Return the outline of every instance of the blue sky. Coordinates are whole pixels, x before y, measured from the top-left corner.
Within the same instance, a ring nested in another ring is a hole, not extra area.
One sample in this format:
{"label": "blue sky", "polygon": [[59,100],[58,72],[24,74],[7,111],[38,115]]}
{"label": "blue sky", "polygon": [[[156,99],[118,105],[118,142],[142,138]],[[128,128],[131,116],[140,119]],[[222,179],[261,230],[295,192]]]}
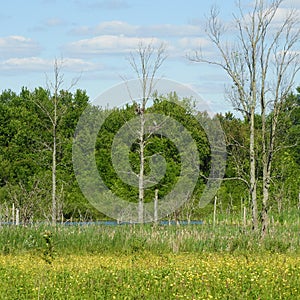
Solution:
{"label": "blue sky", "polygon": [[[120,83],[124,77],[130,79],[135,78],[127,60],[128,54],[135,49],[140,40],[154,44],[165,43],[168,57],[158,75],[168,79],[178,81],[191,87],[206,101],[210,104],[213,111],[218,112],[223,112],[231,109],[230,104],[224,100],[224,88],[228,82],[224,73],[216,67],[192,63],[185,56],[201,46],[207,51],[211,51],[204,29],[205,17],[209,12],[210,7],[215,4],[219,7],[223,18],[229,20],[235,10],[235,0],[223,1],[201,1],[197,0],[181,1],[177,0],[169,1],[97,0],[34,0],[24,1],[12,0],[1,3],[0,22],[0,90],[11,89],[18,92],[23,85],[33,90],[36,86],[46,86],[46,73],[51,79],[54,58],[63,58],[64,62],[65,86],[67,87],[71,79],[80,75],[80,79],[76,87],[86,90],[91,100],[105,90],[116,84]],[[300,0],[288,0],[285,6],[292,5],[300,10]],[[247,6],[250,2],[242,1],[243,5]]]}

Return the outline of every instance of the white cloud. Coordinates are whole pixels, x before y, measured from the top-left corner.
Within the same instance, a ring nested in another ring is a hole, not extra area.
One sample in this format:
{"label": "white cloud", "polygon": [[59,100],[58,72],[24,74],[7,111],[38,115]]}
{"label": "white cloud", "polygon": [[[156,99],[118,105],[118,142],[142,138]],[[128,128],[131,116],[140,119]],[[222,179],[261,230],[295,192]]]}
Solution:
{"label": "white cloud", "polygon": [[98,71],[103,69],[105,67],[104,66],[98,63],[89,62],[82,59],[76,58],[65,58],[67,59],[63,59],[63,67],[68,71],[80,72],[93,71]]}
{"label": "white cloud", "polygon": [[288,8],[278,8],[274,16],[273,21],[273,26],[274,24],[276,28],[278,26],[282,26],[282,25],[287,18],[291,15],[291,13],[295,15],[296,17],[297,13],[299,18],[300,10],[300,9],[291,9],[290,7]]}
{"label": "white cloud", "polygon": [[84,39],[70,43],[65,48],[68,52],[72,54],[83,55],[111,54],[116,54],[127,53],[136,49],[141,42],[147,44],[151,43],[155,46],[159,45],[164,41],[157,38],[144,38],[132,37],[109,35],[103,35],[88,39]]}
{"label": "white cloud", "polygon": [[204,31],[201,26],[189,24],[182,25],[168,24],[163,24],[144,26],[130,24],[122,21],[115,20],[113,21],[104,22],[92,27],[84,26],[73,29],[72,33],[78,35],[85,35],[90,37],[73,42],[65,46],[65,50],[73,55],[114,54],[125,53],[134,50],[141,41],[146,44],[151,43],[155,46],[163,42],[168,46],[168,53],[172,56],[184,56],[186,51],[208,46],[209,42],[204,36]]}
{"label": "white cloud", "polygon": [[11,35],[13,36],[4,37],[0,37],[0,57],[4,58],[15,57],[33,56],[39,53],[41,49],[39,45],[35,42],[32,39],[21,36],[15,35]]}
{"label": "white cloud", "polygon": [[77,35],[124,35],[128,36],[159,37],[164,37],[168,38],[173,37],[189,37],[202,35],[204,34],[204,30],[203,26],[192,24],[174,25],[176,24],[161,24],[144,26],[138,25],[133,25],[122,21],[116,20],[111,21],[103,22],[95,26],[90,27],[88,26],[81,26],[73,29],[70,33]]}
{"label": "white cloud", "polygon": [[178,44],[180,47],[188,50],[195,49],[197,50],[201,48],[206,47],[211,44],[209,40],[207,38],[195,37],[192,38],[186,37],[178,40]]}
{"label": "white cloud", "polygon": [[111,21],[107,22],[103,22],[96,26],[93,32],[98,35],[120,35],[118,34],[134,35],[137,33],[139,26],[137,26],[131,25],[125,22],[119,21]]}
{"label": "white cloud", "polygon": [[[52,71],[54,63],[54,59],[46,59],[38,57],[30,57],[26,58],[11,58],[4,61],[0,63],[0,70],[10,72],[20,71],[33,72],[47,72]],[[63,59],[63,64],[62,66],[64,71],[75,72],[83,72],[87,71],[102,70],[103,66],[82,60],[82,59],[71,58]]]}
{"label": "white cloud", "polygon": [[287,1],[283,2],[284,7],[289,8],[300,9],[300,0],[285,0]]}
{"label": "white cloud", "polygon": [[51,66],[50,61],[37,57],[30,57],[26,58],[11,58],[4,61],[0,63],[0,69],[3,71],[14,71],[16,70],[21,71],[19,70],[26,71],[44,71],[49,70]]}
{"label": "white cloud", "polygon": [[[269,19],[273,19],[271,21],[270,28],[272,28],[275,30],[279,28],[277,27],[281,27],[288,17],[291,17],[291,13],[294,18],[296,17],[299,21],[300,11],[300,0],[295,0],[291,1],[289,0],[287,1],[283,1],[281,5],[276,9],[274,16],[272,14],[273,10],[270,10],[270,7],[275,7],[266,1],[266,2],[263,7],[263,16]],[[253,11],[254,7],[254,3],[253,1],[252,6],[248,6],[247,11],[245,8],[245,18],[246,22],[250,24],[252,19],[251,15]],[[244,8],[243,6],[242,9]]]}
{"label": "white cloud", "polygon": [[189,25],[161,24],[157,24],[159,25],[144,26],[139,28],[139,33],[143,34],[147,36],[151,36],[170,37],[184,37],[197,36],[202,35],[204,31],[202,27],[201,26],[193,25]]}

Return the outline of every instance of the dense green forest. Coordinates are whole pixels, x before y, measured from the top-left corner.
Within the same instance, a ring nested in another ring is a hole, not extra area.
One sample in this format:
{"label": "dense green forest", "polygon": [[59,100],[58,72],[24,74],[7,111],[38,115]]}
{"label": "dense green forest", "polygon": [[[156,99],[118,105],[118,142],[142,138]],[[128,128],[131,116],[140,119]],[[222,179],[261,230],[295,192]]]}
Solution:
{"label": "dense green forest", "polygon": [[[56,203],[57,207],[56,216],[58,221],[75,220],[97,220],[106,218],[87,201],[81,192],[75,177],[72,160],[72,148],[77,122],[85,108],[92,105],[86,92],[82,90],[71,92],[64,90],[59,91],[56,96],[57,104],[55,111],[57,119],[55,125],[51,116],[54,112],[53,97],[47,89],[37,87],[33,92],[24,87],[19,93],[9,90],[3,91],[0,96],[0,207],[1,221],[11,221],[14,213],[12,207],[18,210],[20,222],[26,223],[41,220],[51,220],[52,206],[53,134],[56,138]],[[299,143],[300,131],[300,87],[285,99],[276,132],[276,139],[270,188],[269,211],[281,213],[288,209],[300,207],[300,147]],[[213,118],[218,118],[225,133],[227,146],[227,164],[225,176],[217,195],[217,200],[220,210],[227,213],[238,212],[242,206],[250,209],[249,192],[249,119],[237,117],[233,112],[218,114]],[[182,124],[190,132],[198,147],[200,175],[195,190],[188,203],[173,213],[171,217],[184,219],[189,218],[193,219],[202,218],[204,214],[213,209],[213,202],[201,209],[197,204],[209,173],[210,165],[210,147],[205,133],[198,121],[199,116],[209,118],[208,113],[196,111],[192,99],[179,99],[175,91],[167,95],[156,96],[146,112],[157,113],[170,116]],[[97,110],[104,110],[110,114],[99,132],[96,144],[95,154],[98,170],[106,185],[117,195],[131,202],[138,202],[138,190],[122,181],[113,168],[111,157],[111,146],[116,132],[127,122],[136,116],[137,103],[131,103],[124,107],[111,109],[98,107]],[[146,157],[158,153],[165,158],[167,165],[165,174],[158,184],[145,190],[145,203],[153,200],[155,188],[159,190],[159,198],[167,194],[179,177],[181,164],[177,149],[172,142],[162,136],[152,135],[149,145],[145,150]],[[262,175],[262,169],[260,138],[261,133],[260,120],[261,116],[256,114],[256,141],[255,150],[257,154],[257,179]],[[129,155],[130,163],[134,172],[138,173],[139,169],[138,146],[133,144]],[[261,194],[262,186],[257,182],[259,210],[261,208]],[[271,124],[273,111],[269,111],[266,124]],[[145,173],[149,172],[150,161],[146,161]]]}

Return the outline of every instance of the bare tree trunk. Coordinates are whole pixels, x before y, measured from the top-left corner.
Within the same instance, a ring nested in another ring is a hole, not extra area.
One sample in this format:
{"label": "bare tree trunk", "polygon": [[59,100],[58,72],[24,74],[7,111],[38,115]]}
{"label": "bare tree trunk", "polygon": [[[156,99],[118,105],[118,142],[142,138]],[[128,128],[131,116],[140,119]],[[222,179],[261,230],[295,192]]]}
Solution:
{"label": "bare tree trunk", "polygon": [[20,223],[20,212],[18,208],[16,210],[16,216],[15,225],[17,225],[17,227]]}
{"label": "bare tree trunk", "polygon": [[158,189],[155,189],[154,205],[154,222],[157,223],[158,221]]}
{"label": "bare tree trunk", "polygon": [[14,226],[15,222],[15,205],[13,202],[12,207],[12,223]]}
{"label": "bare tree trunk", "polygon": [[[263,154],[263,189],[262,212],[262,226],[261,235],[263,239],[267,231],[269,224],[268,209],[269,203],[269,199],[271,176],[272,165],[276,136],[276,129],[278,121],[281,103],[276,103],[273,112],[273,118],[270,132],[269,141],[266,135],[266,121],[264,113],[262,118]],[[281,98],[279,102],[284,101]]]}
{"label": "bare tree trunk", "polygon": [[253,230],[257,230],[258,228],[258,215],[257,198],[256,177],[255,147],[255,134],[254,113],[254,108],[251,112],[250,119],[250,170],[250,191],[252,215],[252,226]]}
{"label": "bare tree trunk", "polygon": [[129,58],[129,62],[131,66],[137,75],[140,81],[142,92],[142,102],[140,106],[138,106],[137,111],[140,117],[139,142],[139,151],[140,165],[138,185],[139,194],[138,199],[138,222],[143,224],[144,220],[144,208],[145,186],[144,178],[145,176],[145,148],[147,140],[144,138],[145,132],[145,112],[147,103],[149,99],[152,95],[154,91],[155,82],[154,82],[156,73],[164,61],[166,57],[164,54],[165,48],[162,43],[159,48],[155,49],[151,44],[147,45],[140,43],[139,47],[137,51],[138,59],[131,53]]}
{"label": "bare tree trunk", "polygon": [[[142,104],[142,107],[140,115],[140,135],[139,139],[140,161],[139,184],[139,192],[138,213],[138,219],[139,223],[143,223],[144,221],[144,169],[145,165],[144,148],[144,129],[145,123],[144,112],[144,108]],[[144,104],[144,99],[143,102]]]}
{"label": "bare tree trunk", "polygon": [[[56,224],[57,216],[57,210],[56,191],[56,154],[57,150],[56,131],[56,123],[55,126],[53,124],[53,140],[52,159],[52,225],[54,225]],[[55,107],[55,115],[54,119],[56,119],[56,104]]]}
{"label": "bare tree trunk", "polygon": [[216,220],[217,208],[217,196],[215,196],[214,199],[214,205],[213,220],[213,226],[214,228],[216,224]]}
{"label": "bare tree trunk", "polygon": [[[57,202],[57,155],[58,137],[58,133],[59,121],[65,112],[60,106],[59,92],[62,86],[63,82],[63,74],[61,74],[61,69],[63,65],[63,61],[59,61],[55,58],[54,65],[54,80],[52,81],[47,79],[47,88],[49,92],[49,103],[44,103],[38,98],[34,99],[34,102],[46,116],[50,122],[49,131],[51,130],[52,134],[52,138],[51,147],[49,144],[48,147],[52,153],[52,164],[51,169],[52,175],[51,200],[51,221],[52,225],[56,224],[58,215]],[[72,80],[72,81],[68,90],[75,86],[80,78],[76,78]],[[48,215],[46,219],[50,219]]]}
{"label": "bare tree trunk", "polygon": [[262,133],[262,156],[263,172],[262,176],[263,176],[262,180],[263,190],[262,211],[262,221],[261,236],[264,237],[267,231],[268,223],[269,223],[268,216],[268,206],[269,194],[270,174],[268,166],[269,165],[267,149],[266,142],[267,144],[266,127],[266,120],[265,105],[264,101],[261,101],[261,111]]}
{"label": "bare tree trunk", "polygon": [[58,94],[60,86],[62,82],[62,79],[60,73],[60,67],[58,64],[57,60],[55,60],[54,67],[54,76],[55,80],[54,85],[53,106],[52,127],[52,137],[53,141],[52,148],[52,225],[55,225],[57,220],[57,181],[56,174],[57,160],[56,162],[57,156],[57,133],[58,119],[57,115],[58,105]]}

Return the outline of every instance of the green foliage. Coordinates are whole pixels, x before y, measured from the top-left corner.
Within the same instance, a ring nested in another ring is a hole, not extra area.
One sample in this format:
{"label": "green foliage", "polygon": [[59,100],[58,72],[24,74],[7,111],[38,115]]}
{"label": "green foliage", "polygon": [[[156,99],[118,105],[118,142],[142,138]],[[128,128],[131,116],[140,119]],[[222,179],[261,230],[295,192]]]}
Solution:
{"label": "green foliage", "polygon": [[[20,211],[22,223],[39,219],[43,219],[50,213],[51,169],[51,162],[52,158],[51,151],[51,126],[49,119],[40,107],[44,107],[51,111],[50,95],[48,91],[42,88],[38,88],[31,92],[24,87],[18,95],[9,90],[1,93],[0,98],[0,173],[1,217],[10,222],[9,215],[4,216],[3,208],[10,209],[13,202]],[[58,143],[57,155],[58,199],[61,207],[65,207],[66,217],[92,215],[88,210],[93,210],[83,197],[76,183],[72,163],[72,144],[77,121],[83,110],[88,104],[88,97],[84,91],[78,90],[74,94],[61,90],[59,96],[59,109],[65,113],[60,117],[57,135]]]}
{"label": "green foliage", "polygon": [[47,263],[51,265],[54,259],[56,254],[55,248],[54,250],[53,234],[51,231],[47,230],[44,232],[43,233],[43,237],[45,244],[44,248],[42,252],[42,257],[45,261]]}
{"label": "green foliage", "polygon": [[[11,221],[11,207],[13,202],[20,211],[21,222],[25,224],[29,222],[48,218],[50,213],[51,193],[51,144],[52,140],[50,120],[36,103],[40,103],[51,112],[51,97],[48,90],[39,87],[31,91],[23,87],[19,94],[7,89],[0,94],[0,202],[1,220]],[[105,218],[83,196],[75,178],[72,161],[72,146],[77,122],[84,109],[90,106],[86,91],[78,90],[73,93],[62,90],[58,92],[60,113],[58,121],[57,134],[57,201],[62,219],[92,220]],[[296,94],[289,95],[286,99],[279,120],[277,132],[278,137],[274,154],[270,204],[270,210],[284,211],[284,207],[295,207],[298,203],[300,181],[300,150],[299,146],[300,126],[300,98],[298,89]],[[207,113],[197,111],[191,98],[180,99],[175,92],[168,95],[155,95],[152,103],[147,107],[146,112],[169,116],[183,125],[190,133],[198,148],[200,174],[196,187],[188,202],[179,212],[175,212],[176,218],[203,218],[211,209],[210,207],[200,210],[197,205],[210,170],[210,149],[206,135],[199,123],[199,118],[205,121],[208,117]],[[228,154],[225,178],[217,195],[224,213],[228,210],[238,210],[242,199],[248,208],[249,156],[249,125],[247,120],[241,120],[230,112],[217,116],[224,130],[226,137]],[[93,108],[104,111],[108,116],[99,133],[96,143],[96,161],[99,172],[107,186],[117,195],[128,201],[137,201],[138,189],[122,181],[114,169],[111,160],[111,146],[116,133],[125,124],[136,116],[136,103],[116,109]],[[151,171],[151,156],[158,153],[166,160],[166,172],[157,184],[146,190],[145,201],[152,201],[155,189],[158,188],[160,198],[169,193],[179,178],[181,167],[180,155],[174,143],[165,137],[153,133],[148,138],[145,149],[145,176]],[[130,149],[129,158],[131,168],[137,175],[139,167],[138,138]],[[257,169],[258,179],[262,172],[261,155],[258,151]],[[256,130],[257,142],[259,144],[260,133],[258,125]],[[260,123],[260,116],[256,116],[256,124]],[[272,117],[272,110],[268,116],[269,124]],[[258,186],[258,191],[263,187]]]}
{"label": "green foliage", "polygon": [[[135,112],[136,104],[127,105],[123,108],[113,110],[106,119],[99,133],[96,145],[96,159],[99,172],[107,186],[118,196],[129,201],[137,202],[138,198],[138,188],[123,182],[114,169],[111,158],[111,149],[114,138],[120,128],[136,116]],[[199,155],[201,172],[207,175],[209,171],[209,163],[210,151],[207,138],[204,131],[201,127],[194,114],[192,104],[189,99],[179,99],[175,92],[169,95],[158,97],[154,100],[153,105],[146,109],[146,113],[156,113],[171,117],[182,124],[190,133],[197,144]],[[149,158],[158,153],[164,157],[166,161],[166,172],[160,182],[145,190],[145,202],[150,201],[154,198],[154,190],[158,189],[160,198],[169,193],[180,176],[181,166],[181,160],[178,151],[173,142],[165,137],[154,133],[150,137],[146,137],[145,154],[146,159],[145,168],[145,175],[149,174],[151,160]],[[132,146],[129,155],[129,159],[132,170],[135,174],[139,174],[140,166],[138,136],[136,142]],[[200,178],[194,193],[200,193],[203,188],[203,179]],[[189,149],[189,145],[186,145],[186,149]]]}
{"label": "green foliage", "polygon": [[295,206],[299,201],[299,196],[300,192],[299,188],[300,184],[300,88],[297,89],[298,94],[292,94],[288,96],[284,104],[284,108],[280,116],[277,134],[278,134],[277,147],[278,151],[276,151],[274,159],[274,168],[273,177],[274,183],[272,187],[273,201],[273,206],[277,207],[279,211],[285,206]]}
{"label": "green foliage", "polygon": [[[270,197],[269,210],[276,210],[281,211],[288,207],[295,207],[299,201],[300,171],[299,156],[300,150],[299,146],[300,128],[299,122],[300,118],[300,99],[299,94],[290,94],[285,100],[283,104],[283,108],[280,114],[279,121],[275,134],[276,136],[275,150],[273,154],[272,169],[270,189]],[[239,119],[229,112],[224,115],[218,115],[226,136],[227,144],[227,164],[225,178],[218,193],[223,203],[233,202],[238,207],[242,198],[248,206],[247,202],[249,190],[249,126],[248,121]],[[260,150],[261,138],[260,124],[261,120],[259,115],[256,115],[256,133],[256,145],[257,159],[256,163],[258,179],[262,178],[262,154]],[[267,126],[271,126],[271,121],[273,117],[273,113],[271,110],[267,118]],[[258,181],[258,197],[260,197],[262,188]],[[296,91],[300,93],[300,87]],[[268,132],[273,132],[269,129]]]}

